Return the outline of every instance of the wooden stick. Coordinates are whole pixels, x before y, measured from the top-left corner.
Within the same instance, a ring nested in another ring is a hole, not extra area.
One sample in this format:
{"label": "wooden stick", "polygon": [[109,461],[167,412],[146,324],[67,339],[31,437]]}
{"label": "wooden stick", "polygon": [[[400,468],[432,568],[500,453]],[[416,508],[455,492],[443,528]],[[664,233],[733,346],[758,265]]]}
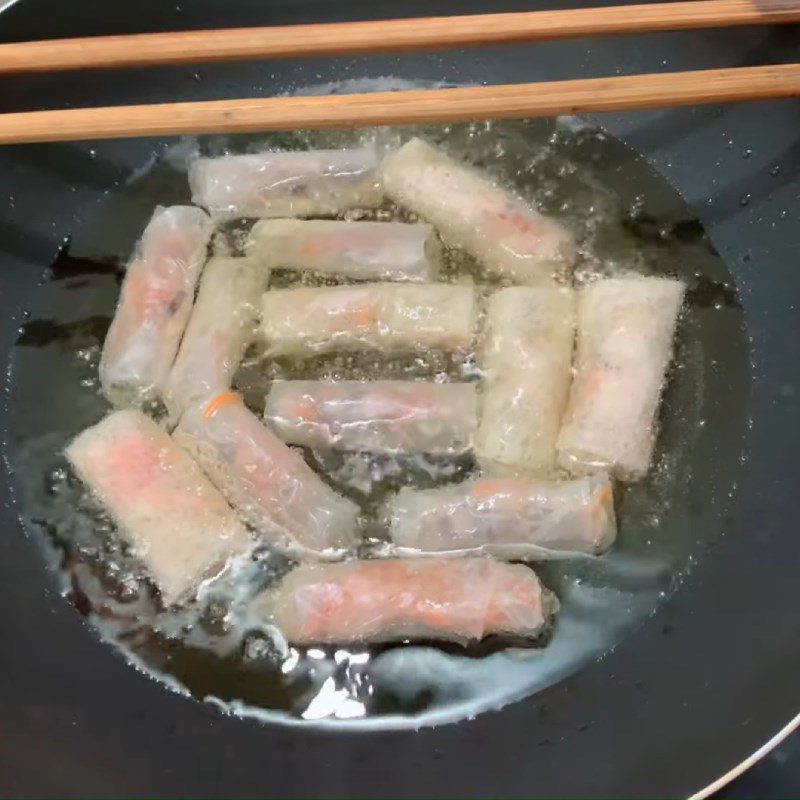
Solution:
{"label": "wooden stick", "polygon": [[695,0],[691,1],[580,9],[356,22],[93,37],[0,45],[0,74],[78,69],[147,66],[267,58],[353,54],[447,48],[606,35],[727,26],[800,22],[800,0]]}
{"label": "wooden stick", "polygon": [[800,64],[777,65],[477,87],[355,94],[247,99],[57,110],[0,114],[0,144],[209,133],[251,132],[361,125],[385,125],[602,112],[800,96]]}

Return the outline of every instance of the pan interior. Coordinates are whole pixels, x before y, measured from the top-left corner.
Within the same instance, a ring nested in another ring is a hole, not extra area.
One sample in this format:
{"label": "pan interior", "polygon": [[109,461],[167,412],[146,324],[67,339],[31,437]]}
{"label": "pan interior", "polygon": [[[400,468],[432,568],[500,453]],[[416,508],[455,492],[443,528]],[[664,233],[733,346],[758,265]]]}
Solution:
{"label": "pan interior", "polygon": [[[314,720],[329,724],[418,725],[470,716],[537,691],[602,656],[634,628],[649,619],[724,527],[724,506],[733,487],[730,468],[722,479],[699,469],[703,452],[734,463],[742,452],[748,389],[748,353],[743,314],[730,274],[693,213],[670,185],[624,144],[573,119],[464,124],[401,130],[368,130],[203,140],[198,145],[206,152],[341,146],[375,136],[384,144],[417,133],[507,182],[546,211],[562,218],[577,231],[583,248],[578,277],[626,270],[682,277],[689,285],[687,306],[681,321],[674,364],[661,411],[661,429],[655,464],[646,480],[618,491],[619,538],[613,550],[601,559],[543,563],[536,571],[561,600],[562,610],[547,647],[522,647],[495,641],[467,650],[419,644],[385,647],[293,649],[282,646],[260,622],[231,612],[233,591],[210,590],[197,605],[179,613],[161,611],[138,566],[71,473],[62,454],[70,438],[102,417],[109,407],[99,393],[96,375],[100,349],[116,302],[125,261],[155,205],[189,202],[184,161],[196,142],[184,142],[160,153],[127,184],[118,188],[73,234],[30,298],[9,371],[9,457],[22,521],[52,566],[66,597],[108,643],[158,680],[227,711],[291,723]],[[463,462],[405,467],[369,488],[381,492],[399,483],[453,480],[467,475],[474,465]],[[364,501],[362,474],[373,474],[374,460],[357,457],[336,460],[311,454],[312,463],[333,472],[342,490]],[[257,407],[269,377],[305,374],[294,364],[266,364],[251,358],[237,376],[239,387]],[[288,567],[284,561],[267,553],[244,567],[248,586],[266,585]],[[406,375],[465,369],[433,355],[423,363],[397,367]],[[343,377],[370,374],[365,364],[330,361],[313,367]],[[696,503],[716,507],[719,525],[699,525]],[[468,271],[474,267],[458,253],[449,253],[451,270]],[[226,240],[235,249],[244,228],[233,225]],[[725,414],[712,413],[724,398]]]}

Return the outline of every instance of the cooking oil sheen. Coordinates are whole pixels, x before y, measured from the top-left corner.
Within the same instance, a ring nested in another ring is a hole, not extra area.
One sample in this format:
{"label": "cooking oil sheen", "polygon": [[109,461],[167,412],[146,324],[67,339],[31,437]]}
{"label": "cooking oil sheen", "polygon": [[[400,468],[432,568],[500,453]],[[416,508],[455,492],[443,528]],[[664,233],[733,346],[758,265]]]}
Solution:
{"label": "cooking oil sheen", "polygon": [[[669,381],[662,403],[655,460],[647,479],[617,491],[619,537],[605,556],[535,565],[544,583],[558,594],[562,607],[549,641],[529,647],[493,640],[467,649],[416,642],[387,646],[293,648],[250,600],[291,568],[289,559],[263,546],[240,558],[220,580],[202,588],[196,601],[179,610],[163,610],[139,563],[115,532],[113,524],[71,472],[62,453],[71,437],[100,420],[110,408],[98,389],[97,364],[130,252],[155,205],[188,202],[183,144],[162,154],[108,199],[62,249],[29,305],[30,317],[20,329],[11,372],[9,454],[22,520],[48,559],[67,599],[96,629],[100,637],[154,677],[223,711],[291,724],[415,726],[459,719],[525,697],[601,656],[654,614],[707,544],[708,531],[696,531],[691,510],[704,476],[691,474],[691,453],[700,436],[722,437],[734,446],[744,429],[747,386],[747,352],[741,307],[731,278],[704,231],[677,193],[636,154],[601,131],[566,120],[535,120],[200,140],[204,154],[346,146],[368,141],[387,149],[417,134],[491,176],[573,230],[581,247],[575,281],[627,272],[681,277],[689,285]],[[482,371],[474,353],[429,352],[387,357],[372,352],[327,355],[300,361],[266,358],[254,344],[247,353],[233,383],[258,415],[271,381],[278,379],[409,379],[478,381]],[[323,478],[361,506],[365,554],[387,534],[379,509],[388,492],[405,485],[426,488],[463,480],[476,474],[472,457],[433,458],[306,452],[306,459]],[[483,296],[498,285],[466,254],[446,247],[441,281],[474,280]],[[251,222],[227,222],[212,244],[217,253],[240,253]],[[414,220],[413,215],[387,204],[376,210],[354,209],[345,219]],[[270,287],[332,283],[331,279],[276,270]],[[727,419],[706,419],[707,398],[723,392],[730,397]]]}

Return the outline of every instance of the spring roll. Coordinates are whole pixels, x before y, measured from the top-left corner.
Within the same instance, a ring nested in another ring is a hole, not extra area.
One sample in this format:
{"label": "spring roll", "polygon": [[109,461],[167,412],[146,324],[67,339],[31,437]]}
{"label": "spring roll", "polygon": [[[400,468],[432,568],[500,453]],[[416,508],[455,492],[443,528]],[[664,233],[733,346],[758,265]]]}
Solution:
{"label": "spring roll", "polygon": [[579,292],[576,371],[562,428],[558,440],[558,463],[575,474],[606,468],[621,480],[634,481],[645,475],[650,465],[654,446],[657,410],[672,352],[674,336],[685,287],[680,280],[648,277],[631,277],[596,281]]}
{"label": "spring roll", "polygon": [[117,404],[137,403],[161,394],[174,360],[192,308],[195,287],[205,260],[207,247],[214,225],[201,209],[182,206],[157,208],[146,228],[126,272],[117,309],[106,338],[99,367],[100,382],[106,396]]}
{"label": "spring roll", "polygon": [[226,392],[205,403],[192,406],[182,416],[173,436],[200,464],[213,482],[245,521],[265,539],[291,550],[300,550],[311,555],[331,556],[352,543],[356,530],[358,509],[355,504],[339,495],[319,478],[296,451],[289,448],[255,417],[234,393]]}
{"label": "spring roll", "polygon": [[386,351],[432,348],[455,349],[467,348],[472,342],[476,316],[475,288],[471,285],[374,283],[361,285],[316,288],[302,287],[269,291],[262,296],[262,332],[266,340],[268,354],[274,356],[308,357],[331,351],[377,348]]}
{"label": "spring roll", "polygon": [[555,468],[555,446],[569,391],[575,324],[575,299],[572,289],[534,287],[510,287],[496,292],[488,302],[485,338],[482,349],[482,364],[485,375],[482,385],[480,423],[476,441],[476,454],[482,469],[493,474],[547,474]]}
{"label": "spring roll", "polygon": [[276,219],[260,221],[253,227],[248,245],[248,254],[258,257],[270,268],[286,268],[340,276],[356,280],[415,281],[422,282],[435,279],[438,242],[433,228],[426,224],[408,224],[396,222]]}
{"label": "spring roll", "polygon": [[204,269],[196,301],[176,359],[167,382],[164,399],[172,419],[176,421],[181,412],[192,403],[212,396],[228,389],[248,342],[255,336],[257,313],[260,297],[268,281],[269,271],[254,259],[218,257],[210,260]]}
{"label": "spring roll", "polygon": [[617,535],[611,483],[607,475],[600,473],[572,481],[547,482],[521,478],[484,478],[442,488],[423,490],[404,488],[389,502],[391,538],[402,554],[439,553],[487,553],[501,558],[522,559],[560,558],[580,554],[598,554],[610,546]]}
{"label": "spring roll", "polygon": [[477,401],[474,385],[465,383],[438,384],[431,382],[391,381],[359,382],[275,381],[266,399],[265,419],[284,442],[319,450],[331,449],[386,453],[405,453],[456,454],[470,449],[477,424]]}
{"label": "spring roll", "polygon": [[487,271],[518,283],[533,284],[551,284],[558,273],[572,266],[576,258],[576,247],[572,236],[560,223],[543,215],[489,178],[458,162],[418,138],[414,138],[384,160],[381,175],[385,192],[395,202],[410,209],[436,227],[446,243],[463,248],[477,259]]}
{"label": "spring roll", "polygon": [[99,500],[117,524],[120,535],[130,543],[160,591],[166,606],[191,598],[200,582],[218,573],[230,557],[246,549],[250,541],[248,534],[224,499],[205,476],[198,465],[152,420],[137,410],[129,409],[115,412],[79,435],[67,448],[66,455],[77,474]]}
{"label": "spring roll", "polygon": [[377,207],[382,202],[382,193],[377,172],[378,155],[373,147],[355,149],[270,152],[241,155],[228,155],[216,158],[198,158],[189,167],[189,182],[192,193],[192,202],[205,208],[215,217],[280,217],[326,215],[335,214],[354,207]]}
{"label": "spring roll", "polygon": [[275,620],[289,642],[300,645],[407,640],[446,640],[464,644],[496,634],[535,639],[542,632],[558,605],[553,595],[542,587],[535,573],[525,565],[511,565],[484,558],[402,560],[401,559],[352,561],[338,564],[301,565],[287,575],[269,597]]}

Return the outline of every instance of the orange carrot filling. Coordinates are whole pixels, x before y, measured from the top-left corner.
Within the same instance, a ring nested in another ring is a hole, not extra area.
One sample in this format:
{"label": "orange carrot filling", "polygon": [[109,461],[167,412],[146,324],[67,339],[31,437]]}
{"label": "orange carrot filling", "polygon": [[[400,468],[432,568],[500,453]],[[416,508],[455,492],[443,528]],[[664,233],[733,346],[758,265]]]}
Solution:
{"label": "orange carrot filling", "polygon": [[507,486],[505,481],[501,481],[489,479],[479,480],[474,482],[472,488],[472,495],[478,500],[486,500],[497,494],[502,493],[506,490]]}
{"label": "orange carrot filling", "polygon": [[218,395],[211,400],[206,407],[203,413],[203,419],[207,421],[211,419],[218,410],[223,407],[238,400],[238,395],[234,392],[225,392]]}

